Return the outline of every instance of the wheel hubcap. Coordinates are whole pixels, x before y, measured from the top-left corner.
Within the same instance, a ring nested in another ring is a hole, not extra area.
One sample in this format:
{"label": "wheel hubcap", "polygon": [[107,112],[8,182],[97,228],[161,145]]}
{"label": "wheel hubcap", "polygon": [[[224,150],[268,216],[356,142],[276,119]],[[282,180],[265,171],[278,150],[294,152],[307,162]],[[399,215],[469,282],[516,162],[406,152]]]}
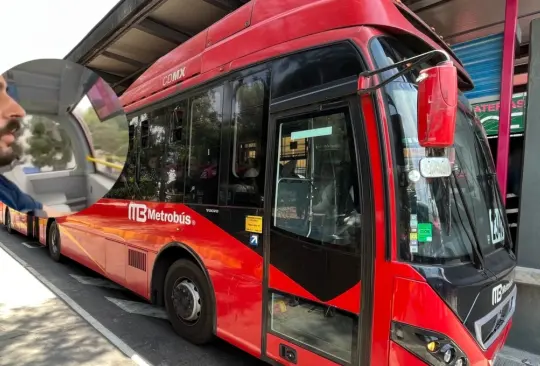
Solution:
{"label": "wheel hubcap", "polygon": [[199,319],[201,312],[201,307],[202,303],[198,288],[196,287],[194,283],[187,279],[184,279],[175,284],[173,289],[172,298],[175,310],[178,317],[187,322],[195,322]]}

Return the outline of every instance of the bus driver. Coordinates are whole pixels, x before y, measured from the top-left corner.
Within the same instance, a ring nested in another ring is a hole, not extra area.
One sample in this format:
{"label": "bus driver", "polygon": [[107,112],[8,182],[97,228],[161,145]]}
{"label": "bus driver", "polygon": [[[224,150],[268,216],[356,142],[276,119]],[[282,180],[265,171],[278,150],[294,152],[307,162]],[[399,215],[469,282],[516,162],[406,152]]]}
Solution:
{"label": "bus driver", "polygon": [[[16,138],[16,132],[21,128],[21,120],[25,115],[24,109],[8,94],[7,83],[2,75],[0,75],[0,168],[7,167],[15,160],[16,156],[12,146]],[[44,211],[50,217],[64,216],[64,214],[45,206],[20,190],[18,186],[13,183],[2,174],[0,174],[0,201],[11,208],[19,212]]]}

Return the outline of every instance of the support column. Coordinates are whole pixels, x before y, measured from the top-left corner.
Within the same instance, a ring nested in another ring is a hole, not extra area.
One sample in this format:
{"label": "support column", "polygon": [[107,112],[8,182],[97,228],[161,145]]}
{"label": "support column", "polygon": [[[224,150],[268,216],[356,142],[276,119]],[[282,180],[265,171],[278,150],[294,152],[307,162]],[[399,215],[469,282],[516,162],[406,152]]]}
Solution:
{"label": "support column", "polygon": [[519,266],[540,269],[540,228],[538,216],[540,205],[540,170],[539,166],[540,148],[540,96],[540,19],[536,19],[531,22],[530,38],[527,95],[527,101],[525,109],[525,123],[522,174],[517,240],[519,244],[517,250]]}
{"label": "support column", "polygon": [[498,138],[497,163],[497,175],[504,204],[506,201],[508,164],[511,115],[511,106],[513,91],[513,77],[515,53],[517,20],[518,12],[518,0],[506,0],[505,23],[504,29],[503,48],[500,101],[499,129]]}

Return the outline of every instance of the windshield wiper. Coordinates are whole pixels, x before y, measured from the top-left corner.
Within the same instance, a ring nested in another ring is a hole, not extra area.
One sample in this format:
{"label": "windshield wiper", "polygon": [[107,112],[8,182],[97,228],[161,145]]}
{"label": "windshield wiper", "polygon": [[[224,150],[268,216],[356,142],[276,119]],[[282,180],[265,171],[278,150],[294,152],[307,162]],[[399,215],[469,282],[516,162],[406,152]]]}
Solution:
{"label": "windshield wiper", "polygon": [[[470,237],[468,230],[464,227],[465,232],[469,239],[471,243],[473,250],[473,262],[479,270],[485,270],[484,258],[482,253],[479,239],[477,233],[476,227],[474,223],[472,215],[465,199],[463,191],[458,181],[455,171],[453,169],[452,174],[454,179],[454,183],[455,187],[458,192],[472,232],[474,240]],[[461,222],[461,215],[458,208],[457,212]],[[455,193],[453,192],[454,199],[455,201]]]}

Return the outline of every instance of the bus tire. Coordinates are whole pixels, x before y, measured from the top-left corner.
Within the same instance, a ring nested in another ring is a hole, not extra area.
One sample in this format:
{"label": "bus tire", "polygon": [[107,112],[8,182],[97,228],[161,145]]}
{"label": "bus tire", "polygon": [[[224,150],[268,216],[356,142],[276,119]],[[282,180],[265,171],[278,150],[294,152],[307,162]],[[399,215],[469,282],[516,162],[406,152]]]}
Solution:
{"label": "bus tire", "polygon": [[52,221],[47,232],[47,238],[49,254],[52,259],[57,262],[60,262],[62,258],[61,251],[61,240],[59,230],[56,221]]}
{"label": "bus tire", "polygon": [[4,221],[7,232],[11,234],[13,233],[12,223],[9,209],[6,206],[5,215],[5,219]]}
{"label": "bus tire", "polygon": [[211,294],[211,289],[204,274],[197,264],[187,259],[179,259],[170,266],[165,279],[164,293],[165,301],[165,307],[170,321],[175,332],[182,337],[194,344],[199,345],[205,344],[209,342],[213,339],[213,319],[215,312],[214,306]]}

